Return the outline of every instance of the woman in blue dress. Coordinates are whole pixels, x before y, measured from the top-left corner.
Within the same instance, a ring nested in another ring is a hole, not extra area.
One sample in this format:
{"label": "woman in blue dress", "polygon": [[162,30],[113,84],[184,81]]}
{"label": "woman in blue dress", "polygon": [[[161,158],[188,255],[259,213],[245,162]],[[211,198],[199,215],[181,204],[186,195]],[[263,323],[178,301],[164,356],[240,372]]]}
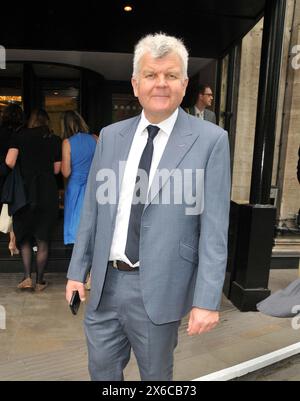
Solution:
{"label": "woman in blue dress", "polygon": [[79,113],[75,111],[66,111],[64,117],[64,122],[65,138],[62,145],[62,173],[64,177],[68,179],[64,200],[64,241],[65,245],[70,244],[74,244],[80,219],[81,210],[89,171],[96,147],[97,137],[89,133],[89,128]]}

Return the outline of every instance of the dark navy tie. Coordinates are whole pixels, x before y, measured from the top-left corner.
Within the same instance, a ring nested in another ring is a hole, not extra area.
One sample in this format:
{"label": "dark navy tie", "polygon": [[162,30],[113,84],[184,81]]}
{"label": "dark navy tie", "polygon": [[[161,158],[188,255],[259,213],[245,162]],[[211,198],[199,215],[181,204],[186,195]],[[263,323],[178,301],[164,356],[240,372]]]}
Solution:
{"label": "dark navy tie", "polygon": [[[148,133],[148,138],[147,143],[144,149],[139,163],[137,176],[135,183],[135,188],[133,198],[136,194],[140,202],[132,202],[127,236],[127,240],[125,250],[125,254],[132,264],[135,264],[139,259],[139,252],[140,230],[141,219],[145,203],[146,204],[149,181],[149,176],[153,152],[153,141],[160,128],[156,126],[150,125],[147,127]],[[145,175],[140,176],[140,171],[144,169]],[[144,179],[146,175],[147,179]]]}

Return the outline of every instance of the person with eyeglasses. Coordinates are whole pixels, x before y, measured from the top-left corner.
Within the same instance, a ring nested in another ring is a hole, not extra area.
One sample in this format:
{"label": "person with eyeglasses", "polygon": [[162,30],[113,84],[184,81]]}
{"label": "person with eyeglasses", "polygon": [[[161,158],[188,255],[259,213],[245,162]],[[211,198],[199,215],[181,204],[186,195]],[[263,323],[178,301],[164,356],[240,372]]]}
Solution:
{"label": "person with eyeglasses", "polygon": [[197,89],[195,93],[196,94],[196,98],[193,103],[195,105],[187,109],[188,113],[204,120],[209,121],[216,124],[216,117],[215,113],[207,108],[212,106],[213,97],[213,93],[211,88],[207,85],[202,84],[198,84]]}

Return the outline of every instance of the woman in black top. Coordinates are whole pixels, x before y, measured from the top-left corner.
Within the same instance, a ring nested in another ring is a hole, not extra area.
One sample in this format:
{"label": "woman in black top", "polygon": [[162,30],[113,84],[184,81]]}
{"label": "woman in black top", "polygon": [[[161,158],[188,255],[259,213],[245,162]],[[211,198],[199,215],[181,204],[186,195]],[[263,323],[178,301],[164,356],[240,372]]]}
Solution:
{"label": "woman in black top", "polygon": [[43,290],[47,285],[43,278],[46,264],[48,260],[48,255],[49,241],[52,229],[56,222],[58,214],[58,194],[56,182],[54,174],[59,174],[61,165],[61,148],[55,138],[51,133],[48,126],[49,120],[48,114],[43,109],[33,111],[28,126],[29,128],[25,129],[14,135],[10,149],[6,159],[7,166],[13,168],[18,158],[18,160],[28,204],[16,213],[13,217],[13,226],[17,241],[18,246],[20,247],[24,268],[24,278],[17,288],[33,288],[31,276],[32,244],[32,239],[35,239],[37,244],[37,267],[36,290]]}
{"label": "woman in black top", "polygon": [[[11,142],[14,132],[16,132],[22,128],[24,124],[25,118],[22,108],[18,105],[13,103],[5,107],[2,114],[0,130],[0,213],[2,208],[1,199],[3,185],[7,175],[10,170],[6,164],[5,161]],[[10,241],[8,246],[12,256],[19,253],[18,249],[16,247],[14,232],[10,232]]]}

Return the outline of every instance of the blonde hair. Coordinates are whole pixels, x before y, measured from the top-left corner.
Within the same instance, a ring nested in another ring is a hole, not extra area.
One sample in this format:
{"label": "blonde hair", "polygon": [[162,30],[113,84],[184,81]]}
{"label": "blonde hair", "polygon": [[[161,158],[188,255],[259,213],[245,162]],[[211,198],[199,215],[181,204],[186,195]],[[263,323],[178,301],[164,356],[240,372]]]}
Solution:
{"label": "blonde hair", "polygon": [[65,112],[64,117],[64,134],[65,138],[69,138],[70,137],[76,133],[80,132],[81,133],[89,133],[89,128],[88,126],[81,115],[76,111],[70,110],[69,110]]}
{"label": "blonde hair", "polygon": [[178,55],[182,62],[182,72],[185,80],[188,78],[187,72],[188,64],[188,52],[182,40],[172,36],[169,36],[163,33],[157,33],[155,34],[150,34],[141,39],[136,45],[135,48],[133,62],[133,78],[137,78],[139,73],[140,63],[141,58],[147,53],[150,53],[153,58],[162,58],[170,53],[174,53]]}

